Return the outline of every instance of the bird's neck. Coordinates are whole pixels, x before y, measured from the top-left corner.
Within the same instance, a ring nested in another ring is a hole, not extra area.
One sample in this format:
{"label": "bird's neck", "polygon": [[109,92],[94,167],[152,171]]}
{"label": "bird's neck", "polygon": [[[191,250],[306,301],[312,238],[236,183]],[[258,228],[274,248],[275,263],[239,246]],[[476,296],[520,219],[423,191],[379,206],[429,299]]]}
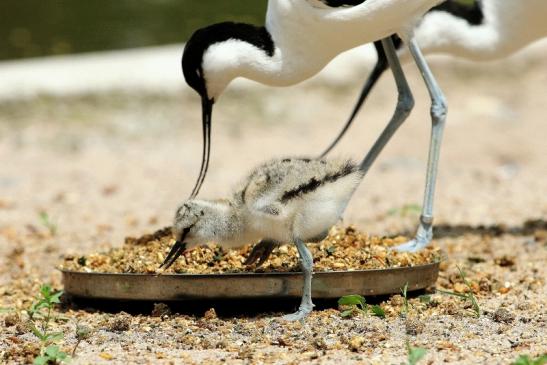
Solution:
{"label": "bird's neck", "polygon": [[231,39],[230,40],[210,46],[204,55],[203,68],[207,77],[207,89],[210,96],[216,99],[224,90],[232,80],[241,77],[270,86],[289,86],[300,82],[312,76],[321,70],[328,61],[323,62],[318,59],[312,60],[293,54],[292,50],[285,49],[273,40],[273,52],[269,53],[265,50],[243,40]]}
{"label": "bird's neck", "polygon": [[[547,35],[547,24],[537,14],[541,13],[544,8],[547,12],[547,1],[541,0],[482,0],[481,5],[484,20],[479,24],[473,25],[462,19],[441,11],[433,11],[427,14],[416,30],[415,35],[424,53],[448,53],[474,60],[487,60],[500,58],[511,54],[535,40]],[[533,6],[536,2],[538,6]]]}

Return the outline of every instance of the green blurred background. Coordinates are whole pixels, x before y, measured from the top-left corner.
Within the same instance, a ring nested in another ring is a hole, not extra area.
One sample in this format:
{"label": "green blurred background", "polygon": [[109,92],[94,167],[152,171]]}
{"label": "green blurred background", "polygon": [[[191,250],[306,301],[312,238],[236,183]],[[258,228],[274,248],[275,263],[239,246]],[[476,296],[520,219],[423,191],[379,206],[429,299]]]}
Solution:
{"label": "green blurred background", "polygon": [[263,24],[266,10],[267,0],[240,0],[234,1],[216,0],[0,0],[0,60],[25,58],[30,57],[139,47],[184,42],[195,29],[216,22],[229,20]]}

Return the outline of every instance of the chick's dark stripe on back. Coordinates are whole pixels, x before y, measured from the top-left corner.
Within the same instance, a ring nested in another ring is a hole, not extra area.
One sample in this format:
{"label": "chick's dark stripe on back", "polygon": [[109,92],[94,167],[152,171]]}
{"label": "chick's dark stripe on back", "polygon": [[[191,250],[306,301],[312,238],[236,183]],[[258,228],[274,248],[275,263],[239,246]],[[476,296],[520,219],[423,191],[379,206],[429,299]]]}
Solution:
{"label": "chick's dark stripe on back", "polygon": [[341,169],[336,172],[331,173],[326,175],[321,178],[313,177],[308,181],[300,185],[295,188],[288,191],[284,192],[281,198],[281,202],[285,203],[290,200],[300,197],[306,194],[314,191],[328,183],[333,182],[350,174],[359,170],[357,166],[350,161],[348,161]]}
{"label": "chick's dark stripe on back", "polygon": [[350,160],[342,162],[330,162],[326,160],[319,160],[307,158],[286,158],[282,159],[277,159],[264,163],[251,172],[242,186],[237,191],[234,198],[246,205],[250,197],[254,200],[266,193],[276,191],[280,186],[285,188],[279,192],[278,201],[285,202],[302,196],[313,191],[326,184],[337,180],[359,170],[359,168]]}
{"label": "chick's dark stripe on back", "polygon": [[280,169],[277,167],[281,164],[292,163],[295,161],[300,161],[309,162],[312,160],[308,158],[285,158],[281,160],[273,160],[265,163],[251,172],[251,174],[247,177],[247,181],[239,195],[240,202],[246,203],[246,195],[249,188],[252,184],[256,193],[267,188],[272,181],[276,184],[279,184],[286,176],[290,171],[287,169]]}

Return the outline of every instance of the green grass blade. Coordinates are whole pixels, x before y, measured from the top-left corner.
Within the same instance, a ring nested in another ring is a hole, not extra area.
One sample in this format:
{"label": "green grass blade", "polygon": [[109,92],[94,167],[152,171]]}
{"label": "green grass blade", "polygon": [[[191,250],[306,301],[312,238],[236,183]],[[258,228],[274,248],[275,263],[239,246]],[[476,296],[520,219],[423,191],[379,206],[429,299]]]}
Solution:
{"label": "green grass blade", "polygon": [[366,303],[365,298],[360,295],[354,295],[356,294],[352,295],[347,295],[342,297],[338,300],[338,304],[341,305],[352,305],[365,307],[364,306]]}
{"label": "green grass blade", "polygon": [[381,306],[377,305],[374,305],[370,307],[370,308],[373,314],[374,315],[381,318],[385,318],[385,312]]}
{"label": "green grass blade", "polygon": [[411,365],[415,365],[426,355],[427,351],[426,349],[411,346],[407,340],[406,344],[408,356],[408,364]]}
{"label": "green grass blade", "polygon": [[440,289],[436,289],[437,292],[443,294],[457,297],[462,299],[466,299],[468,298],[467,295],[462,294],[449,291],[442,290]]}
{"label": "green grass blade", "polygon": [[33,364],[36,365],[46,365],[50,360],[50,358],[46,356],[39,356],[35,358]]}
{"label": "green grass blade", "polygon": [[354,310],[353,308],[351,309],[345,310],[341,312],[341,317],[345,318],[351,316],[353,314]]}

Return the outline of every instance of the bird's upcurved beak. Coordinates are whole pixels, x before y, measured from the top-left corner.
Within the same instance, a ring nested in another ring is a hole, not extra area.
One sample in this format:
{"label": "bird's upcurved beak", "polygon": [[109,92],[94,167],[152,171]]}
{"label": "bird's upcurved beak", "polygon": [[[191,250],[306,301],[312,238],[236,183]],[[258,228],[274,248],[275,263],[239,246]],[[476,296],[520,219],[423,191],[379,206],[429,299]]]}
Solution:
{"label": "bird's upcurved beak", "polygon": [[211,130],[212,112],[214,103],[214,99],[210,99],[206,96],[202,96],[202,117],[203,139],[202,161],[199,175],[197,179],[194,187],[190,196],[190,199],[195,198],[199,192],[202,185],[208,169],[209,161],[210,157],[211,135]]}

